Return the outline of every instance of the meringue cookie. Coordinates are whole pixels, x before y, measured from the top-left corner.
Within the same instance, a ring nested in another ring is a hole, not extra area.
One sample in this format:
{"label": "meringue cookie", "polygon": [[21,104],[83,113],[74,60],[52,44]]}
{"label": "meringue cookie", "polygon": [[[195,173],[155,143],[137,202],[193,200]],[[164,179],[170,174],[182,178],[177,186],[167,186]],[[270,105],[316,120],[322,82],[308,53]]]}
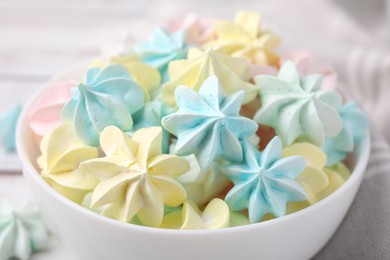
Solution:
{"label": "meringue cookie", "polygon": [[16,148],[16,143],[15,145],[16,139],[16,127],[17,123],[21,110],[21,106],[19,105],[6,112],[0,117],[0,146],[4,147],[5,148],[7,152],[15,152]]}
{"label": "meringue cookie", "polygon": [[195,204],[190,201],[185,201],[181,213],[180,211],[174,212],[165,216],[161,226],[161,228],[189,230],[214,229],[224,228],[229,226],[229,208],[225,202],[221,199],[215,198],[207,206],[202,214],[199,209]]}
{"label": "meringue cookie", "polygon": [[246,104],[255,98],[257,94],[253,84],[247,82],[250,77],[249,63],[244,59],[231,57],[219,51],[209,50],[202,51],[194,48],[189,50],[187,60],[172,61],[169,65],[169,69],[170,81],[166,83],[162,86],[162,99],[170,105],[175,105],[175,100],[174,93],[176,88],[181,85],[185,86],[198,92],[202,84],[209,76],[216,75],[220,81],[224,95],[228,95],[241,90],[245,91],[244,103]]}
{"label": "meringue cookie", "polygon": [[231,181],[227,177],[221,173],[221,166],[225,161],[216,159],[208,169],[204,170],[201,169],[195,156],[191,155],[191,156],[184,156],[189,162],[191,166],[191,170],[178,178],[186,190],[187,194],[187,199],[192,201],[198,205],[203,205],[209,201],[217,196],[231,185]]}
{"label": "meringue cookie", "polygon": [[[315,203],[323,199],[331,194],[341,187],[350,176],[350,172],[346,166],[342,163],[340,163],[328,168],[324,168],[323,172],[325,173],[328,180],[328,185],[323,189],[315,195],[315,197],[311,203]],[[287,204],[287,215],[303,209],[312,205],[307,201],[300,202],[292,202]]]}
{"label": "meringue cookie", "polygon": [[279,58],[275,50],[281,42],[280,38],[270,31],[265,31],[260,29],[260,25],[261,19],[257,13],[248,11],[239,11],[236,15],[234,22],[226,21],[217,21],[215,27],[216,40],[210,42],[205,46],[210,46],[216,49],[221,49],[228,54],[237,57],[242,57],[247,59],[254,64],[277,66],[279,62]]}
{"label": "meringue cookie", "polygon": [[132,116],[143,107],[144,101],[144,93],[141,87],[134,82],[125,67],[120,65],[111,65],[102,69],[96,68],[89,68],[86,74],[86,82],[78,84],[78,89],[74,89],[72,93],[72,99],[63,107],[62,114],[63,121],[74,121],[76,131],[82,140],[89,145],[97,146],[99,143],[99,133],[107,126],[114,125],[125,131],[131,130],[133,126],[133,120]]}
{"label": "meringue cookie", "polygon": [[119,64],[127,68],[128,71],[134,81],[143,88],[145,97],[145,101],[149,101],[153,97],[156,95],[155,93],[158,89],[161,83],[161,77],[159,71],[152,67],[146,64],[142,63],[140,59],[137,55],[133,54],[124,54],[120,55],[116,55],[111,57],[107,60],[100,59],[93,61],[90,65],[90,67],[94,67],[103,68],[109,65]]}
{"label": "meringue cookie", "polygon": [[188,47],[185,41],[185,31],[178,31],[174,33],[170,33],[166,31],[161,27],[157,27],[153,32],[150,40],[146,42],[139,44],[134,47],[134,53],[140,56],[141,60],[147,64],[159,70],[162,76],[163,82],[167,81],[169,78],[167,73],[168,65],[171,61],[185,58],[187,54]]}
{"label": "meringue cookie", "polygon": [[332,138],[327,139],[322,147],[323,151],[327,154],[327,161],[326,165],[330,166],[337,163],[341,161],[346,157],[349,152],[352,152],[355,146],[364,136],[368,128],[369,122],[367,117],[359,108],[355,102],[351,101],[343,106],[339,111],[342,122],[342,129],[340,133],[336,136]]}
{"label": "meringue cookie", "polygon": [[176,32],[180,30],[184,30],[186,32],[186,36],[187,42],[192,44],[199,45],[204,43],[210,39],[213,35],[213,23],[212,19],[203,18],[199,18],[196,14],[188,14],[182,19],[173,19],[169,21],[165,27],[167,31],[172,32]]}
{"label": "meringue cookie", "polygon": [[30,127],[34,133],[41,137],[46,135],[54,129],[61,124],[60,112],[65,103],[68,102],[71,97],[71,88],[77,86],[78,83],[74,81],[63,81],[59,82],[54,82],[50,84],[47,88],[39,97],[33,106],[31,113],[29,115]]}
{"label": "meringue cookie", "polygon": [[[223,96],[220,83],[216,76],[211,76],[204,81],[198,93],[191,89],[180,85],[176,90],[176,100],[178,107],[178,111],[163,118],[162,123],[165,129],[174,135],[178,138],[174,153],[185,156],[195,154],[199,162],[203,173],[207,170],[216,158],[222,158],[230,162],[240,162],[244,156],[240,142],[255,133],[258,127],[257,123],[247,118],[240,116],[239,113],[244,95],[243,91],[237,92],[227,97]],[[202,182],[205,177],[204,173],[197,178]]]}
{"label": "meringue cookie", "polygon": [[96,148],[85,145],[79,138],[76,133],[72,123],[63,123],[42,139],[40,149],[42,154],[37,160],[39,167],[42,169],[41,174],[44,179],[55,189],[60,193],[71,200],[79,204],[83,201],[85,195],[97,185],[98,181],[95,177],[87,175],[79,169],[80,163],[89,159],[98,157],[98,152]]}
{"label": "meringue cookie", "polygon": [[44,222],[36,205],[30,202],[24,205],[21,209],[16,211],[9,203],[4,205],[3,206],[3,210],[0,215],[0,259],[10,259],[16,258],[25,260],[29,259],[32,253],[46,248],[49,237],[49,231]]}
{"label": "meringue cookie", "polygon": [[296,179],[296,180],[304,189],[307,196],[307,200],[311,205],[319,201],[319,194],[327,188],[329,184],[329,179],[326,172],[324,168],[326,161],[326,155],[321,149],[316,146],[309,143],[296,143],[284,148],[282,152],[282,157],[299,156],[303,156],[306,162],[306,166],[304,170]]}
{"label": "meringue cookie", "polygon": [[286,214],[286,206],[287,202],[296,201],[301,201],[306,199],[306,195],[304,190],[296,179],[304,170],[305,166],[305,161],[303,157],[299,156],[293,156],[282,159],[282,145],[279,137],[275,137],[271,141],[262,153],[261,153],[252,145],[247,142],[243,142],[244,158],[240,164],[233,164],[222,167],[222,170],[227,177],[233,181],[234,186],[226,195],[225,199],[231,210],[238,211],[248,209],[250,223],[256,223],[263,219],[266,213],[270,213],[277,217],[280,217]]}
{"label": "meringue cookie", "polygon": [[153,127],[140,129],[131,138],[118,128],[113,126],[109,126],[102,131],[100,138],[101,149],[106,153],[106,157],[90,160],[82,163],[80,167],[85,172],[100,179],[100,183],[96,187],[93,192],[92,197],[91,207],[98,208],[111,203],[117,209],[115,213],[115,218],[123,222],[127,222],[133,219],[136,215],[143,224],[149,226],[158,227],[162,222],[164,211],[164,205],[175,207],[183,203],[186,198],[186,192],[176,178],[189,170],[189,165],[187,161],[179,156],[161,153],[162,130],[161,127]]}
{"label": "meringue cookie", "polygon": [[[161,122],[162,118],[174,112],[174,108],[170,107],[158,99],[145,103],[144,107],[139,111],[133,115],[134,122],[133,129],[127,132],[131,137],[134,133],[134,132],[142,128],[156,126],[162,126]],[[162,137],[162,151],[167,154],[168,151],[170,134],[163,128]]]}
{"label": "meringue cookie", "polygon": [[255,114],[254,119],[259,123],[273,127],[285,146],[289,145],[296,141],[302,141],[309,142],[321,147],[325,140],[325,137],[329,138],[334,137],[340,133],[342,126],[342,122],[338,110],[341,108],[342,102],[341,96],[335,92],[327,92],[320,90],[321,81],[322,77],[318,75],[311,75],[300,79],[298,73],[294,65],[290,62],[286,62],[280,70],[277,77],[266,75],[262,75],[255,78],[256,84],[259,89],[262,103],[261,109]]}
{"label": "meringue cookie", "polygon": [[284,63],[289,60],[294,63],[300,76],[302,77],[307,76],[313,74],[319,74],[323,76],[323,81],[321,85],[321,89],[326,90],[336,90],[338,86],[338,78],[336,73],[334,69],[330,64],[318,57],[314,54],[306,50],[296,50],[286,54],[282,56],[280,63],[280,67]]}

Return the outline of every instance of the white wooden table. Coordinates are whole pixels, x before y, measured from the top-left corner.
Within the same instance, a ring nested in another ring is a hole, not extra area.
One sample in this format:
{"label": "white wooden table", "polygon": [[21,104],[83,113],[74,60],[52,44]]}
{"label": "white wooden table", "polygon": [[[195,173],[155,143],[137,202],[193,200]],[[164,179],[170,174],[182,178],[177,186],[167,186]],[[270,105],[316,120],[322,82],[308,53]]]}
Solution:
{"label": "white wooden table", "polygon": [[[294,1],[270,1],[230,0],[218,1],[202,0],[184,1],[142,0],[142,4],[135,4],[137,1],[113,0],[82,1],[74,0],[69,1],[55,0],[0,0],[0,112],[16,104],[25,102],[31,94],[52,76],[80,61],[98,56],[102,51],[111,49],[119,43],[127,30],[137,39],[145,38],[154,26],[172,17],[192,12],[211,17],[231,18],[236,11],[244,8],[257,11],[262,14],[267,25],[272,26],[276,32],[288,39],[288,46],[308,47],[325,55],[332,60],[342,73],[343,65],[335,58],[341,52],[333,49],[324,48],[324,39],[308,39],[308,35],[316,34],[321,27],[321,35],[328,40],[327,44],[337,42],[339,51],[346,49],[348,44],[357,43],[364,45],[370,44],[362,33],[359,26],[344,17],[345,30],[338,30],[339,23],[330,18],[341,16],[339,9],[327,0],[315,1],[298,0]],[[5,198],[18,205],[30,197],[20,172],[9,172],[11,161],[4,157],[0,162],[0,204]],[[52,241],[54,250],[34,255],[33,259],[72,259],[57,241]],[[306,12],[316,8],[317,12]],[[298,4],[305,7],[294,8]]]}

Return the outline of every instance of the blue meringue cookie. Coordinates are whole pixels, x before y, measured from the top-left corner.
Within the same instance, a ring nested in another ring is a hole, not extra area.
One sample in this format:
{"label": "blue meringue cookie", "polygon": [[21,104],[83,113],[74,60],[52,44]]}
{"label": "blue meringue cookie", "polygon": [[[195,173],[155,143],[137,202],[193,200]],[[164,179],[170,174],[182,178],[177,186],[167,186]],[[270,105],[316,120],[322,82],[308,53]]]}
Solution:
{"label": "blue meringue cookie", "polygon": [[134,52],[139,55],[143,62],[159,70],[162,76],[163,82],[166,82],[169,78],[167,71],[169,62],[174,60],[183,59],[187,57],[188,47],[185,41],[185,31],[181,30],[174,33],[170,33],[166,31],[160,27],[156,27],[153,32],[150,40],[146,42],[139,44],[134,47]]}
{"label": "blue meringue cookie", "polygon": [[225,199],[231,210],[238,211],[248,209],[250,223],[260,222],[266,213],[270,213],[277,217],[280,217],[286,214],[286,203],[294,201],[302,201],[306,199],[306,194],[304,190],[295,179],[302,173],[305,167],[306,163],[302,156],[293,156],[282,158],[282,146],[280,138],[275,136],[261,154],[253,145],[248,142],[243,142],[244,158],[240,164],[233,164],[221,167],[223,172],[235,185],[228,193]]}
{"label": "blue meringue cookie", "polygon": [[297,70],[291,61],[287,61],[281,68],[277,76],[264,75],[256,76],[255,79],[256,85],[259,89],[262,106],[260,110],[255,114],[254,119],[261,124],[267,125],[273,127],[285,146],[289,145],[296,141],[303,142],[309,142],[320,147],[322,146],[326,138],[331,138],[339,134],[341,130],[342,124],[338,111],[342,105],[342,101],[341,97],[337,92],[331,91],[324,91],[320,89],[322,82],[322,76],[316,74],[300,78]]}
{"label": "blue meringue cookie", "polygon": [[16,137],[15,138],[17,122],[21,111],[21,107],[22,106],[18,105],[17,106],[10,110],[4,113],[0,118],[0,145],[4,147],[5,148],[7,152],[14,152],[16,149],[16,143],[15,145]]}
{"label": "blue meringue cookie", "polygon": [[239,91],[227,97],[223,96],[218,78],[215,76],[210,76],[202,85],[198,93],[191,89],[184,86],[179,86],[175,92],[176,102],[178,106],[178,111],[163,118],[162,123],[163,127],[178,138],[174,152],[179,155],[188,155],[195,154],[198,160],[202,170],[207,170],[216,158],[221,158],[231,162],[240,162],[243,157],[243,153],[240,141],[244,140],[256,132],[258,124],[252,120],[242,116],[239,113],[244,96],[244,91]]}
{"label": "blue meringue cookie", "polygon": [[31,254],[36,251],[46,248],[49,237],[49,231],[44,223],[39,211],[36,205],[32,203],[26,204],[20,211],[15,211],[9,203],[3,206],[4,208],[0,215],[0,259],[4,259],[4,260],[13,258],[24,259],[29,259]]}
{"label": "blue meringue cookie", "polygon": [[339,113],[342,120],[342,130],[336,137],[327,139],[321,149],[327,154],[327,160],[326,165],[331,166],[343,160],[349,152],[352,152],[357,142],[359,142],[363,137],[368,128],[369,122],[367,116],[362,112],[354,101],[351,101],[346,104],[340,109]]}
{"label": "blue meringue cookie", "polygon": [[133,127],[133,115],[143,107],[144,101],[144,92],[141,87],[134,82],[125,67],[120,65],[111,65],[102,69],[96,68],[90,68],[86,74],[86,82],[78,84],[78,88],[72,89],[72,99],[63,107],[62,114],[63,121],[73,121],[78,135],[86,144],[96,146],[99,144],[99,134],[105,127],[113,125],[124,131],[130,131]]}
{"label": "blue meringue cookie", "polygon": [[[142,128],[156,126],[162,126],[161,121],[163,117],[174,112],[174,108],[167,105],[163,102],[158,100],[154,100],[145,104],[142,109],[133,115],[134,124],[132,131],[127,132],[131,137],[134,132]],[[163,127],[162,138],[162,145],[163,153],[168,153],[170,135]]]}

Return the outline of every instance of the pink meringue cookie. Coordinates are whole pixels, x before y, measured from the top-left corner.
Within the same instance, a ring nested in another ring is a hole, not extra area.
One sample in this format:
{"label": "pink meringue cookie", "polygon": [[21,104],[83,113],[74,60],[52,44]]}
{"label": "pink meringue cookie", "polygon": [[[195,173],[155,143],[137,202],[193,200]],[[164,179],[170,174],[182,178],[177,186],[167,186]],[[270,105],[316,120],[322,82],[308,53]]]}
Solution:
{"label": "pink meringue cookie", "polygon": [[49,133],[50,132],[61,123],[60,112],[65,103],[71,98],[71,88],[76,87],[78,83],[75,81],[63,81],[59,82],[53,82],[45,91],[36,101],[31,112],[29,117],[30,121],[30,127],[34,133],[41,137]]}
{"label": "pink meringue cookie", "polygon": [[175,32],[181,30],[185,30],[187,33],[187,42],[195,44],[202,44],[209,40],[212,36],[213,32],[213,20],[206,18],[200,18],[194,14],[187,14],[184,18],[178,19],[173,19],[167,22],[168,23],[164,26],[167,31],[171,32]]}
{"label": "pink meringue cookie", "polygon": [[320,74],[324,76],[323,81],[321,88],[324,90],[334,90],[338,88],[337,82],[338,80],[337,75],[333,67],[322,59],[311,52],[306,50],[297,50],[290,52],[285,55],[283,55],[280,61],[281,65],[290,59],[294,63],[297,69],[300,76],[304,76],[312,74]]}
{"label": "pink meringue cookie", "polygon": [[250,64],[250,73],[252,80],[255,76],[260,75],[269,75],[276,76],[278,72],[278,68],[274,67],[275,66],[256,64]]}

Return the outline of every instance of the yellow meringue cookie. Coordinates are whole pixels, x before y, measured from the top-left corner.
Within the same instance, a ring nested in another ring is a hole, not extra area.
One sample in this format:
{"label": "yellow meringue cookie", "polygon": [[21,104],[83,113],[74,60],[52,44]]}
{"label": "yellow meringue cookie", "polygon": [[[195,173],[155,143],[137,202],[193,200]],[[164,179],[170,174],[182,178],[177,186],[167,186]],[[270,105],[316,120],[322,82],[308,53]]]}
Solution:
{"label": "yellow meringue cookie", "polygon": [[324,169],[326,161],[326,155],[321,149],[316,146],[309,143],[295,143],[283,149],[282,153],[282,157],[295,156],[303,156],[306,162],[306,166],[303,172],[296,179],[300,184],[304,188],[307,195],[307,200],[310,204],[314,204],[318,200],[316,196],[326,188],[329,184],[329,179]]}
{"label": "yellow meringue cookie", "polygon": [[79,138],[76,133],[72,123],[63,123],[47,135],[42,139],[40,149],[42,154],[37,160],[38,164],[42,170],[41,173],[43,178],[55,189],[66,197],[77,203],[81,203],[85,195],[97,185],[98,181],[95,177],[87,175],[79,169],[80,163],[89,159],[96,158],[98,157],[98,152],[96,148],[85,145]]}
{"label": "yellow meringue cookie", "polygon": [[[343,163],[339,163],[329,168],[325,168],[324,171],[326,173],[329,183],[325,189],[315,195],[315,203],[323,199],[328,196],[334,192],[343,185],[350,175],[349,169]],[[301,210],[311,205],[308,201],[303,201],[301,202],[292,202],[287,204],[286,212],[289,214]]]}
{"label": "yellow meringue cookie", "polygon": [[234,22],[226,21],[217,21],[215,25],[215,31],[216,39],[206,44],[207,47],[211,47],[215,49],[221,49],[228,54],[237,57],[247,58],[251,63],[265,65],[277,66],[279,62],[279,57],[275,50],[281,42],[280,38],[270,31],[261,30],[260,26],[261,20],[260,16],[257,13],[248,11],[241,11],[237,13]]}
{"label": "yellow meringue cookie", "polygon": [[229,226],[229,218],[230,214],[229,209],[225,201],[215,198],[207,205],[203,213],[202,214],[196,204],[190,201],[185,201],[181,212],[177,211],[169,214],[165,216],[161,228],[189,230],[212,229],[224,228]]}
{"label": "yellow meringue cookie", "polygon": [[209,49],[204,51],[194,48],[190,49],[186,60],[181,60],[173,61],[169,64],[168,71],[170,76],[170,80],[162,86],[162,97],[165,102],[171,105],[175,105],[175,89],[179,86],[185,86],[193,89],[198,92],[202,84],[210,75],[216,75],[220,82],[223,94],[228,95],[241,90],[245,90],[245,95],[243,103],[245,104],[253,100],[257,94],[254,85],[248,82],[250,74],[249,64],[247,60],[229,56],[219,51]]}
{"label": "yellow meringue cookie", "polygon": [[100,136],[100,145],[107,157],[94,159],[85,162],[80,166],[83,171],[100,179],[100,183],[95,188],[92,195],[91,207],[96,208],[112,203],[116,211],[114,215],[116,219],[125,222],[132,220],[136,215],[143,224],[149,226],[158,227],[162,222],[164,211],[164,205],[172,207],[179,206],[186,198],[186,191],[176,178],[188,171],[190,167],[188,163],[184,158],[174,155],[166,154],[162,154],[161,141],[162,143],[162,127],[157,127],[143,128],[137,131],[131,138],[118,128],[113,126],[109,126],[103,130]]}
{"label": "yellow meringue cookie", "polygon": [[128,70],[134,81],[142,87],[145,93],[145,102],[150,101],[152,92],[160,86],[161,80],[161,76],[159,72],[154,68],[142,62],[138,56],[133,54],[134,55],[117,56],[113,56],[106,60],[100,59],[96,60],[89,64],[89,67],[95,67],[102,68],[108,65],[119,64],[125,66]]}

